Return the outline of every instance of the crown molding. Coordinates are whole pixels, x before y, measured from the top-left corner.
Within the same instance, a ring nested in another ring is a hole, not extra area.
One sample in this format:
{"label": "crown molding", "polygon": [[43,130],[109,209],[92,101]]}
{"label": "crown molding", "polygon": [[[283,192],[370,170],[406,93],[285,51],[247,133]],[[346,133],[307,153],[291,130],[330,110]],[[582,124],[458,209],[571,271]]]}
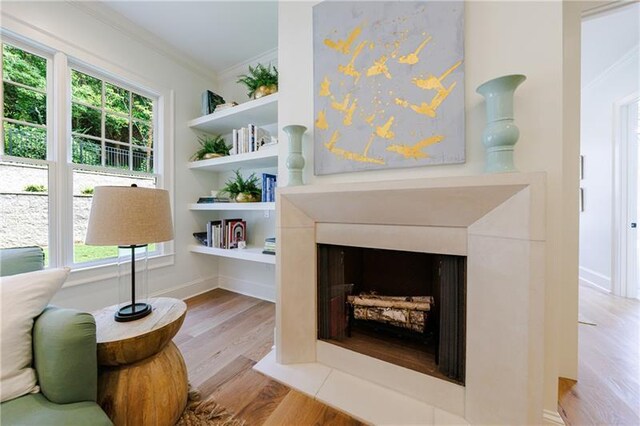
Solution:
{"label": "crown molding", "polygon": [[82,1],[66,0],[66,2],[103,23],[130,37],[138,42],[173,61],[177,64],[207,80],[217,80],[217,74],[203,63],[183,53],[154,34],[140,27],[126,17],[98,1]]}
{"label": "crown molding", "polygon": [[616,0],[618,1],[607,2],[603,4],[599,4],[591,8],[585,10],[582,14],[583,20],[587,20],[603,16],[618,9],[622,7],[628,6],[638,2],[638,0]]}
{"label": "crown molding", "polygon": [[617,60],[590,81],[582,86],[581,91],[585,91],[591,88],[599,83],[607,77],[613,72],[630,61],[635,57],[638,64],[640,65],[640,45],[636,45],[629,50]]}
{"label": "crown molding", "polygon": [[245,74],[249,65],[256,63],[270,63],[277,66],[278,48],[276,47],[257,55],[227,68],[221,71],[217,74],[218,82],[221,82],[231,78],[235,79],[240,74]]}

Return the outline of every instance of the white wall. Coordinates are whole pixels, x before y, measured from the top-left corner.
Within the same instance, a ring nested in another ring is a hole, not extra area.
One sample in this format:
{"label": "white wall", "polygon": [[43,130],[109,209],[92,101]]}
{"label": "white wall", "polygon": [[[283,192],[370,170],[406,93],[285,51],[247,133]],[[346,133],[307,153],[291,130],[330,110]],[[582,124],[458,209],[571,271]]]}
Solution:
{"label": "white wall", "polygon": [[[624,98],[640,91],[640,62],[638,40],[640,4],[632,5],[586,19],[583,24],[582,57],[582,75],[588,79],[583,80],[581,106],[581,153],[584,157],[584,179],[580,182],[584,190],[585,211],[580,214],[580,280],[602,288],[608,291],[612,291],[612,232],[614,137],[614,104]],[[604,54],[606,52],[616,52],[615,56]]]}
{"label": "white wall", "polygon": [[[187,247],[193,240],[192,233],[200,228],[197,217],[187,210],[187,205],[203,193],[207,193],[210,186],[205,176],[197,175],[186,169],[187,161],[196,148],[196,136],[186,125],[187,121],[200,115],[200,95],[204,89],[215,88],[214,80],[207,75],[177,62],[161,48],[138,40],[120,19],[113,21],[91,12],[84,6],[65,2],[2,2],[2,28],[53,48],[131,81],[161,92],[166,96],[174,98],[174,110],[168,112],[166,124],[175,123],[172,138],[175,142],[172,156],[174,165],[173,199],[175,236],[174,256],[163,260],[169,265],[153,269],[149,275],[149,290],[151,294],[169,294],[184,297],[217,285],[217,263],[214,257],[196,255],[188,252]],[[117,280],[113,278],[114,270],[107,268],[73,273],[69,279],[77,285],[63,288],[53,301],[57,304],[82,309],[94,309],[116,303],[118,298]]]}
{"label": "white wall", "polygon": [[[565,75],[563,65],[563,4],[559,2],[466,2],[465,7],[465,56],[466,164],[396,170],[387,170],[317,177],[313,175],[313,129],[312,2],[282,2],[279,9],[279,48],[280,82],[279,125],[300,124],[309,128],[303,140],[303,152],[306,159],[305,180],[307,184],[332,182],[339,183],[409,178],[483,174],[484,152],[481,142],[481,135],[485,121],[483,98],[475,93],[476,86],[492,78],[511,73],[527,74],[527,80],[515,93],[515,118],[521,134],[515,153],[515,164],[522,172],[541,171],[547,172],[547,271],[545,325],[545,408],[556,411],[558,371],[575,378],[577,346],[577,252],[577,138],[564,133],[563,124],[564,102],[577,104],[577,93],[563,92],[564,78],[579,79],[579,72],[575,69]],[[572,26],[568,48],[580,49],[571,42],[579,39],[579,27]],[[286,169],[282,160],[278,171],[281,183],[286,184]],[[286,144],[280,143],[281,158],[286,158]],[[561,300],[566,300],[567,311],[561,313]],[[285,143],[285,136],[281,131],[280,140]],[[563,334],[562,342],[558,337],[560,330]],[[572,123],[577,128],[578,122],[576,118]],[[562,99],[570,94],[573,99]]]}

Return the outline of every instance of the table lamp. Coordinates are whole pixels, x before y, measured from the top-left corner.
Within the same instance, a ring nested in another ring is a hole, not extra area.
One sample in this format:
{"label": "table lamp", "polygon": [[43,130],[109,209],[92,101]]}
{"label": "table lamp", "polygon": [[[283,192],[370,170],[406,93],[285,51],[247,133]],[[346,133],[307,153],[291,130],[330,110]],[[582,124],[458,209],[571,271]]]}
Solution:
{"label": "table lamp", "polygon": [[[152,309],[150,305],[144,302],[136,301],[136,249],[143,248],[144,262],[141,273],[143,287],[146,283],[146,256],[148,244],[168,241],[174,238],[168,190],[137,187],[134,183],[131,187],[123,186],[95,186],[85,242],[87,245],[108,246],[119,246],[119,264],[124,265],[129,259],[130,254],[131,271],[130,288],[131,300],[120,306],[115,315],[115,320],[119,322],[133,321],[144,317],[151,313]],[[128,280],[121,269],[118,277],[120,281]]]}

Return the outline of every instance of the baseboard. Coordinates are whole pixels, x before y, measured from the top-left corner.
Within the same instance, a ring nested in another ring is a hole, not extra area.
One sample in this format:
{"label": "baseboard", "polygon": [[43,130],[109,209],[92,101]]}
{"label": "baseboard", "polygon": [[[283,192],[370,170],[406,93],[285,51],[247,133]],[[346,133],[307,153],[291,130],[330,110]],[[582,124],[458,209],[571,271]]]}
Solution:
{"label": "baseboard", "polygon": [[579,267],[579,280],[581,284],[592,286],[609,293],[611,292],[612,285],[611,278],[599,273],[584,267]]}
{"label": "baseboard", "polygon": [[170,297],[184,300],[209,291],[218,288],[218,277],[211,277],[207,278],[203,278],[182,284],[168,289],[164,289],[153,293],[149,297]]}
{"label": "baseboard", "polygon": [[220,276],[218,278],[218,287],[227,290],[237,293],[253,297],[272,302],[275,302],[275,287],[269,286],[259,283],[241,280],[232,277]]}
{"label": "baseboard", "polygon": [[559,425],[564,426],[565,424],[564,420],[562,418],[558,413],[557,411],[550,410],[544,409],[543,412],[543,424],[552,425]]}

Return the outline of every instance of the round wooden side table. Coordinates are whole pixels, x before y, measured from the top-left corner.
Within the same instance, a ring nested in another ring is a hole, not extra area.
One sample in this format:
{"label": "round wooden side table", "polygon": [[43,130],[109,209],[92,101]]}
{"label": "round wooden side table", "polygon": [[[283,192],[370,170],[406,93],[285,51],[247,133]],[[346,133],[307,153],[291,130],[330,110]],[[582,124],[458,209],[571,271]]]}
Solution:
{"label": "round wooden side table", "polygon": [[152,313],[141,319],[129,322],[116,322],[113,315],[117,310],[117,304],[93,313],[96,320],[98,363],[100,367],[98,379],[98,403],[116,426],[125,425],[133,426],[152,425],[174,425],[181,415],[187,403],[188,391],[187,369],[183,358],[177,347],[171,340],[182,326],[186,313],[186,304],[181,300],[169,298],[153,298],[148,301],[153,307]]}

